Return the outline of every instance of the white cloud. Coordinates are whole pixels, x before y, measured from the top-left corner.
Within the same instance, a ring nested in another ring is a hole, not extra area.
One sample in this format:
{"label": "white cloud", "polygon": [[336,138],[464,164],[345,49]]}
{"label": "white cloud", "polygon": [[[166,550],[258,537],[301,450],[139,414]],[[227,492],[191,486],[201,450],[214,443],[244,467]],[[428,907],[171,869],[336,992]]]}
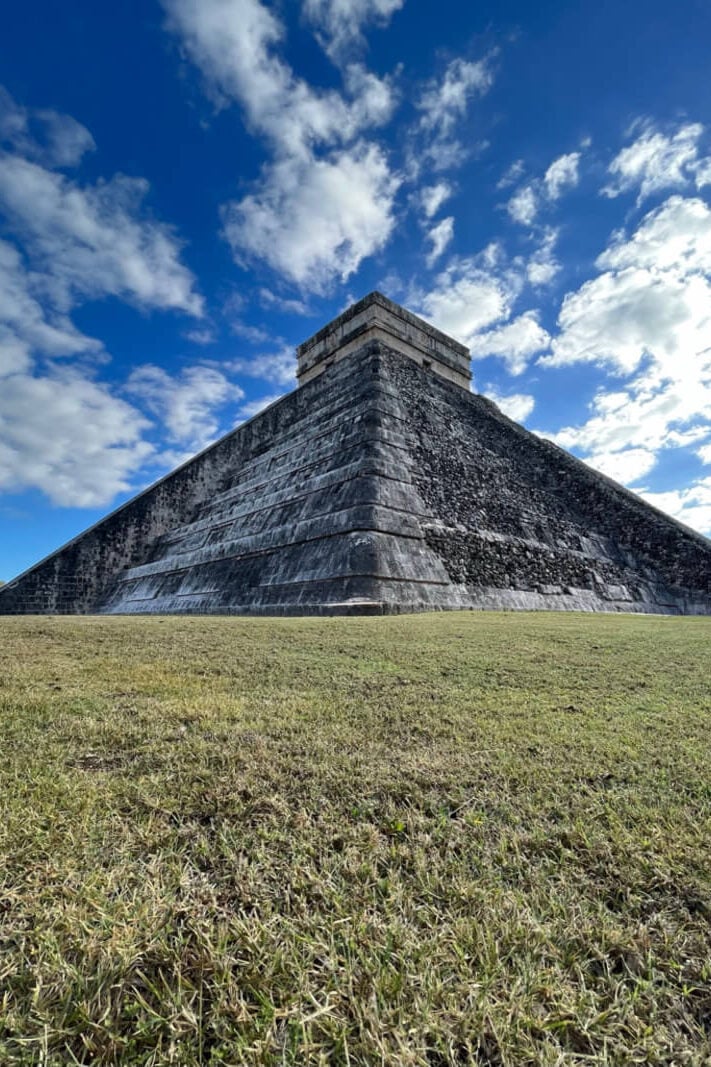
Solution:
{"label": "white cloud", "polygon": [[550,436],[565,448],[576,448],[590,454],[607,454],[631,447],[656,452],[667,445],[677,446],[689,443],[685,435],[677,436],[672,432],[675,427],[703,419],[711,409],[711,387],[708,383],[700,385],[685,382],[653,381],[642,375],[625,388],[615,391],[600,389],[591,404],[591,418],[580,426],[567,427]]}
{"label": "white cloud", "polygon": [[659,273],[652,270],[630,267],[618,272],[606,272],[566,296],[559,317],[561,332],[552,344],[552,354],[542,362],[556,366],[586,362],[610,367],[614,371],[624,374],[633,372],[647,355],[651,357],[674,376],[679,372],[681,363],[696,362],[708,343],[711,320],[711,284],[703,277],[680,278],[671,272]]}
{"label": "white cloud", "polygon": [[451,197],[453,190],[450,184],[444,180],[423,188],[419,192],[418,197],[420,206],[424,216],[428,219],[433,218],[443,204]]}
{"label": "white cloud", "polygon": [[435,132],[440,136],[449,134],[455,123],[464,117],[470,100],[477,95],[482,96],[488,91],[493,83],[493,73],[490,59],[486,58],[475,62],[466,61],[457,57],[449,63],[441,81],[431,81],[423,91],[416,105],[421,112],[420,125],[423,130]]}
{"label": "white cloud", "polygon": [[114,295],[147,308],[178,308],[198,316],[203,306],[194,289],[194,278],[179,260],[179,245],[171,229],[141,214],[141,204],[148,183],[120,176],[85,187],[46,167],[73,165],[93,143],[86,130],[67,116],[23,109],[1,98],[0,130],[5,144],[31,159],[7,151],[0,153],[0,204],[6,216],[6,231],[22,244],[22,251],[4,239],[0,245],[0,490],[38,489],[60,506],[101,506],[131,487],[131,476],[156,454],[154,446],[142,438],[150,424],[142,413],[77,366],[47,364],[58,357],[90,357],[93,364],[109,359],[100,341],[82,334],[69,319],[69,312],[84,301]]}
{"label": "white cloud", "polygon": [[509,317],[513,303],[520,290],[520,277],[501,266],[499,246],[491,245],[479,256],[467,258],[454,258],[436,278],[433,287],[428,293],[416,292],[411,294],[411,303],[420,314],[438,328],[466,345],[472,345],[476,336],[483,330]]}
{"label": "white cloud", "polygon": [[407,156],[407,172],[412,181],[417,179],[425,166],[441,172],[460,165],[466,157],[487,147],[485,142],[476,143],[468,137],[466,147],[456,134],[456,126],[464,120],[470,103],[475,97],[485,95],[493,83],[493,60],[496,53],[492,52],[486,57],[475,62],[457,58],[449,62],[441,78],[432,79],[425,83],[414,104],[420,116],[409,132],[409,146]]}
{"label": "white cloud", "polygon": [[527,394],[516,394],[502,395],[492,387],[486,387],[485,395],[494,402],[505,415],[517,422],[523,423],[532,412],[535,406],[535,398]]}
{"label": "white cloud", "polygon": [[432,243],[432,248],[426,259],[427,266],[431,268],[452,241],[454,232],[454,217],[446,217],[429,230],[426,238]]}
{"label": "white cloud", "polygon": [[253,357],[233,360],[226,364],[226,368],[232,372],[254,378],[258,378],[279,385],[293,385],[296,381],[297,360],[293,347],[286,346],[277,352],[261,354]]}
{"label": "white cloud", "polygon": [[261,188],[241,201],[228,204],[224,213],[224,232],[237,257],[246,254],[260,258],[289,280],[314,291],[325,291],[337,276],[342,282],[355,272],[363,259],[384,247],[394,226],[393,201],[399,182],[391,175],[384,153],[373,144],[360,143],[327,159],[279,160],[267,169]]}
{"label": "white cloud", "polygon": [[33,266],[45,274],[47,290],[54,304],[67,310],[79,299],[96,298],[111,294],[134,302],[144,307],[182,310],[194,315],[202,314],[202,300],[194,290],[194,277],[180,261],[180,245],[170,227],[140,215],[141,202],[148,190],[147,181],[120,175],[84,188],[62,176],[21,158],[0,154],[0,201],[13,232],[22,240]]}
{"label": "white cloud", "polygon": [[[362,131],[388,122],[396,102],[389,81],[370,73],[359,63],[349,63],[344,70],[345,95],[334,90],[318,90],[303,81],[275,51],[285,37],[283,25],[259,0],[163,0],[172,30],[180,35],[185,49],[202,72],[212,96],[222,102],[239,101],[252,130],[270,141],[275,158],[265,166],[253,192],[223,207],[224,232],[238,263],[256,256],[294,284],[323,292],[337,276],[344,280],[357,269],[363,259],[384,247],[394,225],[393,202],[400,181],[391,173],[387,157],[379,146],[362,140]],[[331,7],[318,5],[324,15]]]}
{"label": "white cloud", "polygon": [[711,158],[708,158],[701,161],[695,173],[695,181],[697,189],[701,189],[701,188],[711,184]]}
{"label": "white cloud", "polygon": [[666,512],[690,527],[711,536],[711,478],[704,478],[683,489],[663,492],[654,492],[647,490],[640,490],[640,495],[650,503],[661,510]]}
{"label": "white cloud", "polygon": [[252,343],[260,344],[270,340],[269,335],[267,331],[261,328],[252,326],[245,323],[239,318],[231,320],[230,329],[232,333],[247,340]]}
{"label": "white cloud", "polygon": [[[588,362],[605,368],[623,382],[614,388],[601,385],[590,406],[590,417],[580,425],[564,427],[551,437],[564,447],[580,450],[589,462],[626,482],[637,481],[652,469],[661,449],[688,448],[711,435],[711,210],[700,200],[674,196],[644,217],[632,236],[617,233],[597,261],[602,273],[565,297],[559,316],[560,331],[541,364],[559,366]],[[691,522],[690,497],[678,502]],[[693,513],[695,525],[700,513],[696,502]]]}
{"label": "white cloud", "polygon": [[656,128],[651,121],[637,122],[633,129],[640,131],[634,142],[623,149],[614,159],[608,169],[612,180],[602,191],[607,196],[613,198],[627,191],[638,189],[638,202],[655,193],[674,187],[681,188],[690,183],[699,164],[699,143],[704,131],[703,125],[696,123],[688,123],[678,128],[676,132],[667,134]]}
{"label": "white cloud", "polygon": [[616,481],[626,485],[632,485],[653,469],[656,463],[656,456],[654,452],[643,448],[630,448],[619,451],[595,453],[585,457],[585,462]]}
{"label": "white cloud", "polygon": [[531,356],[546,349],[550,344],[551,339],[547,331],[540,326],[537,313],[529,310],[511,322],[473,338],[470,343],[470,348],[473,359],[481,359],[490,356],[499,357],[504,361],[510,374],[517,375],[524,371]]}
{"label": "white cloud", "polygon": [[279,154],[300,155],[316,144],[332,144],[351,140],[367,127],[389,120],[395,102],[388,84],[356,65],[348,68],[347,75],[357,95],[350,102],[334,89],[319,91],[297,76],[275,51],[285,38],[284,25],[258,0],[163,0],[169,19],[169,27],[179,35],[190,58],[201,70],[213,98],[224,105],[227,101],[238,101],[243,107],[249,124],[254,131],[270,138]]}
{"label": "white cloud", "polygon": [[558,236],[558,231],[553,228],[546,228],[539,246],[530,257],[525,267],[527,278],[532,286],[538,288],[549,284],[560,271],[560,265],[555,256],[554,251]]}
{"label": "white cloud", "polygon": [[335,61],[340,61],[365,45],[362,28],[371,22],[381,26],[385,26],[393,14],[403,6],[405,0],[304,0],[303,11],[308,21],[315,27],[317,39],[328,55]]}
{"label": "white cloud", "polygon": [[525,171],[525,165],[523,159],[518,159],[511,164],[504,173],[496,185],[497,189],[502,190],[510,187],[516,184],[522,177]]}
{"label": "white cloud", "polygon": [[221,371],[211,366],[199,365],[186,368],[174,377],[155,365],[143,365],[132,372],[125,388],[130,394],[140,399],[148,410],[161,419],[172,441],[190,446],[195,450],[204,447],[216,437],[221,427],[218,413],[229,403],[235,404],[244,398],[244,391],[228,379]]}
{"label": "white cloud", "polygon": [[543,179],[545,194],[549,200],[558,200],[565,190],[575,187],[579,181],[579,164],[581,155],[578,151],[561,156],[548,167]]}
{"label": "white cloud", "polygon": [[709,362],[709,331],[711,327],[711,281],[707,276],[711,268],[711,211],[701,200],[686,200],[675,196],[643,219],[635,234],[628,239],[618,236],[598,260],[598,267],[610,268],[565,298],[558,321],[562,330],[545,362],[554,365],[588,362],[607,365],[623,374],[633,372],[645,356],[651,356],[663,371],[675,379],[685,367],[692,375]]}
{"label": "white cloud", "polygon": [[522,225],[531,226],[534,222],[538,212],[538,198],[533,184],[521,188],[511,197],[506,206],[512,220]]}
{"label": "white cloud", "polygon": [[[582,154],[578,152],[572,152],[559,157],[550,164],[542,179],[533,179],[518,189],[505,205],[511,220],[531,228],[545,202],[554,202],[561,198],[564,192],[578,184],[579,180],[579,166]],[[497,188],[504,188],[511,184],[513,174],[523,171],[523,166],[514,165],[498,184]]]}
{"label": "white cloud", "polygon": [[699,448],[697,451],[697,455],[701,460],[703,464],[711,465],[711,443],[707,443]]}
{"label": "white cloud", "polygon": [[101,342],[81,334],[64,314],[47,312],[33,290],[42,288],[40,279],[28,273],[17,250],[7,242],[0,240],[0,376],[28,369],[33,352],[52,357],[101,351]]}
{"label": "white cloud", "polygon": [[89,131],[72,117],[49,109],[30,109],[19,106],[4,88],[0,86],[0,144],[22,155],[51,167],[70,167],[78,164],[86,152],[95,149],[95,143]]}
{"label": "white cloud", "polygon": [[296,299],[282,297],[265,288],[261,288],[258,295],[261,305],[267,308],[275,308],[282,313],[303,316],[311,316],[313,313],[307,304],[303,301]]}
{"label": "white cloud", "polygon": [[609,248],[598,257],[597,264],[601,268],[619,270],[628,267],[639,267],[655,271],[669,271],[678,276],[711,273],[711,210],[703,200],[674,195],[658,208],[647,215],[631,238],[618,234]]}
{"label": "white cloud", "polygon": [[214,330],[208,326],[204,328],[199,328],[186,331],[183,336],[188,340],[195,344],[202,346],[210,345],[216,343],[216,336]]}
{"label": "white cloud", "polygon": [[267,407],[274,403],[282,397],[285,393],[275,393],[247,402],[241,406],[238,413],[241,420],[248,420],[260,413]]}
{"label": "white cloud", "polygon": [[0,489],[16,491],[38,488],[56,504],[63,506],[96,507],[109,503],[117,493],[129,490],[131,476],[152,453],[152,446],[141,439],[148,423],[138,411],[110,393],[108,387],[68,373],[63,376],[44,377],[19,374],[5,378],[0,389]]}

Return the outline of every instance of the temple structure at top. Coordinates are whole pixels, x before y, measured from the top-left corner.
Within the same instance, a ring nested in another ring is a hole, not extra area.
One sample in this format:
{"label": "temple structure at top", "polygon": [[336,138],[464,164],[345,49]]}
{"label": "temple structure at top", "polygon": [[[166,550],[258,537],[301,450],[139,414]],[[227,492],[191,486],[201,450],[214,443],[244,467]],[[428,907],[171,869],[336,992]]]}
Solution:
{"label": "temple structure at top", "polygon": [[297,377],[300,386],[311,380],[370,340],[377,340],[443,378],[469,390],[471,378],[469,349],[375,290],[359,301],[297,348]]}

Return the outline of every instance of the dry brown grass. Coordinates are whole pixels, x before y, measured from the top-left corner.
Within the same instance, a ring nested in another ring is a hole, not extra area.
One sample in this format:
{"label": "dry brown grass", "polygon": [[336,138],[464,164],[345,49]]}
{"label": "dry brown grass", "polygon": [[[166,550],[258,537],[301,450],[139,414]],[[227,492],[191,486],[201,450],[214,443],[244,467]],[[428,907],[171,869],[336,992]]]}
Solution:
{"label": "dry brown grass", "polygon": [[462,614],[373,620],[99,619],[0,619],[0,852],[0,1064],[418,1065],[711,1064],[711,700],[711,620],[555,615]]}

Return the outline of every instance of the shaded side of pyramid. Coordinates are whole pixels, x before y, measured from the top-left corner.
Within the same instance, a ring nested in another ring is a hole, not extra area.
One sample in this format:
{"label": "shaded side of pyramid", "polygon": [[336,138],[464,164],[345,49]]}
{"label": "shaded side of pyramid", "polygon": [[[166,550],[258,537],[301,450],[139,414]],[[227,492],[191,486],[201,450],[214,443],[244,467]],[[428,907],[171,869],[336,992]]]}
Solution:
{"label": "shaded side of pyramid", "polygon": [[264,445],[225,478],[218,492],[205,501],[187,523],[174,528],[155,544],[145,562],[124,572],[99,606],[105,612],[280,614],[362,613],[444,606],[450,579],[436,552],[427,545],[419,520],[425,509],[412,475],[414,440],[400,421],[392,417],[382,383],[383,362],[379,342],[370,342],[303,389],[309,391],[310,403],[293,412],[288,398],[261,417],[271,421]]}
{"label": "shaded side of pyramid", "polygon": [[384,357],[381,384],[396,419],[413,429],[411,475],[424,507],[420,525],[425,542],[446,569],[450,581],[471,608],[555,609],[711,614],[711,543],[547,440],[543,440],[503,415],[492,402],[432,376],[424,389],[419,368],[410,361]]}
{"label": "shaded side of pyramid", "polygon": [[463,608],[559,609],[711,614],[711,542],[659,512],[566,453],[505,418],[492,403],[467,391],[468,365],[459,347],[403,311],[401,337],[384,315],[399,316],[401,309],[373,293],[300,349],[300,387],[0,591],[0,612],[309,614],[380,613]]}
{"label": "shaded side of pyramid", "polygon": [[421,606],[443,604],[440,590],[450,584],[445,568],[426,544],[417,517],[423,506],[408,470],[412,442],[384,412],[380,397],[379,343],[370,341],[319,377],[284,398],[0,590],[0,613],[339,613],[396,610],[379,591],[391,581],[421,589]]}

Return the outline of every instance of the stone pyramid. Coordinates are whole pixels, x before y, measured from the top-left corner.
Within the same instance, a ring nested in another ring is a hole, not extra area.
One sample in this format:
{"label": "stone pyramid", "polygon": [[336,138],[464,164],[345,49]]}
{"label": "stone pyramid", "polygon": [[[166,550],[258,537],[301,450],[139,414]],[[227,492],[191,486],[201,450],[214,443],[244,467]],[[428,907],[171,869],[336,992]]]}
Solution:
{"label": "stone pyramid", "polygon": [[469,391],[469,351],[378,293],[371,293],[298,349],[299,387],[0,590],[0,613],[95,613],[376,614],[445,609],[549,609],[711,614],[711,543],[547,441],[542,440],[504,416],[490,401]]}

